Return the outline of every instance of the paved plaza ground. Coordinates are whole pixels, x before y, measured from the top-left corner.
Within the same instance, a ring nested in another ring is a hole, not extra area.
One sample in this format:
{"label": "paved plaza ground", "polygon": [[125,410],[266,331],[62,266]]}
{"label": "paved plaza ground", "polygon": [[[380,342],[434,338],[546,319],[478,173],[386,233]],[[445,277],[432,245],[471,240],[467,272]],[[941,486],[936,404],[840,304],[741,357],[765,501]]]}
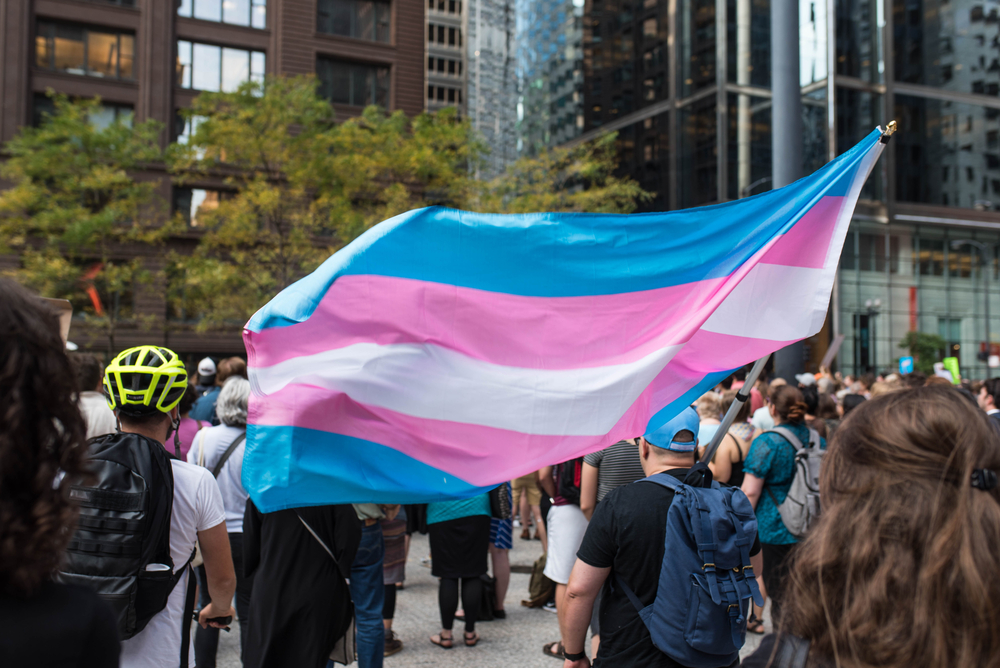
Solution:
{"label": "paved plaza ground", "polygon": [[[527,597],[530,574],[516,572],[512,574],[510,587],[505,598],[506,620],[476,624],[482,639],[475,648],[467,648],[459,641],[452,650],[443,650],[431,644],[427,638],[441,629],[437,600],[437,580],[419,561],[429,553],[428,537],[419,535],[413,536],[407,567],[405,589],[398,594],[396,613],[393,628],[404,644],[403,651],[384,660],[386,668],[431,667],[440,668],[463,667],[490,668],[561,668],[561,662],[542,653],[542,645],[559,638],[557,615],[540,609],[528,609],[519,603]],[[541,553],[541,542],[519,540],[517,529],[510,557],[514,570],[528,570]],[[223,633],[219,644],[218,663],[219,668],[239,668],[239,628],[235,624],[231,633]],[[759,641],[759,636],[749,635],[743,655],[752,651]],[[455,621],[456,638],[461,638],[462,623]]]}

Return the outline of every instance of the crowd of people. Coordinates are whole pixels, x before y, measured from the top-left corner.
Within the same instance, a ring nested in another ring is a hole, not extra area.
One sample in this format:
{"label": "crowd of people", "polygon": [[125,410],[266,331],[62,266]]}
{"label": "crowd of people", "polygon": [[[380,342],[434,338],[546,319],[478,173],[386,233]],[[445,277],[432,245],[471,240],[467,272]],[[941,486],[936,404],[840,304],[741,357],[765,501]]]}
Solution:
{"label": "crowd of people", "polygon": [[[737,665],[745,633],[764,635],[766,599],[773,629],[743,666],[1000,666],[1000,584],[990,569],[1000,546],[1000,378],[974,383],[921,374],[845,377],[825,371],[745,385],[746,373],[740,370],[664,425],[577,459],[549,465],[473,498],[418,505],[359,504],[300,508],[261,514],[241,484],[250,386],[243,358],[203,359],[190,372],[174,352],[156,345],[122,350],[105,367],[95,355],[66,353],[55,316],[40,299],[11,281],[0,278],[0,656],[11,666],[214,667],[220,631],[239,623],[242,665],[261,668],[351,663],[368,668],[405,649],[392,627],[413,532],[429,533],[431,573],[438,581],[439,629],[425,640],[442,649],[480,644],[479,621],[504,618],[513,540],[540,540],[544,552],[532,580],[552,589],[531,602],[557,612],[560,634],[538,650],[572,668],[592,665],[709,668]],[[794,519],[802,485],[817,485],[822,511],[802,525]],[[803,458],[808,450],[823,463],[812,483]],[[713,438],[720,442],[710,462],[699,463]],[[731,406],[736,418],[719,437]]]}

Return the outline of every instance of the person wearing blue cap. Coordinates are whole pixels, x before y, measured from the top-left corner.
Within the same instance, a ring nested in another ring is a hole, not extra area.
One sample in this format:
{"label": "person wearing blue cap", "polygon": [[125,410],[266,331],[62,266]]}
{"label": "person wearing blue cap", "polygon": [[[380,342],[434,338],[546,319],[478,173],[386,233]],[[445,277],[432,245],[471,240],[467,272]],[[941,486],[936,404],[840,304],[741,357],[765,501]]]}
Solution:
{"label": "person wearing blue cap", "polygon": [[[686,668],[654,645],[649,631],[621,586],[605,586],[613,570],[618,582],[624,582],[645,606],[651,605],[656,597],[665,549],[667,514],[674,497],[672,490],[659,484],[637,482],[615,488],[597,505],[581,546],[569,581],[565,604],[559,611],[564,650],[564,668],[582,668],[592,665],[583,650],[596,596],[603,590],[600,611],[601,643],[594,661],[597,666],[638,666],[658,668]],[[650,431],[639,440],[638,450],[643,470],[647,477],[659,473],[666,473],[683,481],[694,486],[704,485],[700,470],[693,473],[698,443],[699,417],[694,407],[688,407],[670,421]],[[761,548],[755,539],[750,555],[756,555]],[[687,596],[678,596],[678,605],[686,604]]]}

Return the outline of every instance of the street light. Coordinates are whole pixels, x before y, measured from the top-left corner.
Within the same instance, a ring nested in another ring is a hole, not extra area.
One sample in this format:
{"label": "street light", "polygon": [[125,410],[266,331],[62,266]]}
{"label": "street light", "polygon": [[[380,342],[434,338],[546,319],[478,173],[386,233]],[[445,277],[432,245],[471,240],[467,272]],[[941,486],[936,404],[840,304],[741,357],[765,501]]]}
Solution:
{"label": "street light", "polygon": [[871,366],[876,376],[878,372],[876,360],[876,352],[877,344],[875,322],[876,317],[879,313],[881,306],[881,299],[868,299],[865,303],[869,320],[870,337],[870,348]]}
{"label": "street light", "polygon": [[983,278],[984,295],[985,339],[987,350],[987,355],[989,354],[990,340],[990,325],[988,284],[987,267],[987,253],[991,250],[988,245],[977,240],[967,239],[961,240],[955,240],[951,242],[951,249],[957,249],[964,245],[974,246],[979,250],[981,271]]}

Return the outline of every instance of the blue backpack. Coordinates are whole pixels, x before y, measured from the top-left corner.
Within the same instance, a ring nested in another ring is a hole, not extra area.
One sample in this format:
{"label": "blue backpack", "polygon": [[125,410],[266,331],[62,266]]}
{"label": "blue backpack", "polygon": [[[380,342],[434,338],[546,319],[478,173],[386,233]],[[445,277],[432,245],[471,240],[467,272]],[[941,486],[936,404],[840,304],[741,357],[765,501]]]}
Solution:
{"label": "blue backpack", "polygon": [[667,515],[665,545],[656,598],[651,605],[645,606],[619,576],[616,581],[638,611],[657,648],[679,663],[690,668],[719,668],[735,662],[744,643],[750,599],[764,605],[750,562],[750,553],[757,531],[757,520],[750,502],[740,489],[720,486],[716,481],[708,488],[691,486],[666,473],[659,473],[639,481],[656,483],[674,491],[675,495]]}

